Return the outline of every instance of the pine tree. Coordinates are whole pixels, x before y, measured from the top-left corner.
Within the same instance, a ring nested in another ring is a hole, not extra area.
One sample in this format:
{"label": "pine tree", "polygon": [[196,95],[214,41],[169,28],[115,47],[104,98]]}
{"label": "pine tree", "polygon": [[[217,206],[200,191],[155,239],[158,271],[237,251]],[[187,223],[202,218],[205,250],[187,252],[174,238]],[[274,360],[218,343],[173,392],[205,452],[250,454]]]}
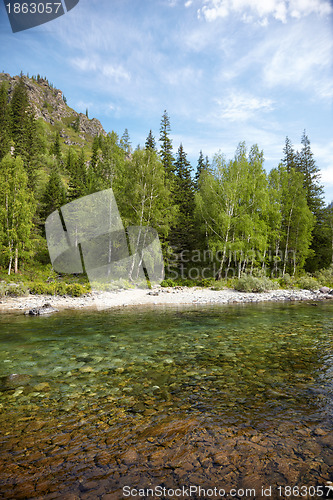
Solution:
{"label": "pine tree", "polygon": [[149,149],[153,151],[156,151],[156,144],[155,139],[152,133],[152,130],[150,130],[149,134],[147,137],[145,144],[145,149]]}
{"label": "pine tree", "polygon": [[169,117],[166,110],[165,110],[161,120],[160,135],[159,141],[161,142],[160,157],[161,157],[163,166],[168,177],[172,177],[172,175],[175,172],[174,159],[172,152],[172,141],[169,136],[171,130]]}

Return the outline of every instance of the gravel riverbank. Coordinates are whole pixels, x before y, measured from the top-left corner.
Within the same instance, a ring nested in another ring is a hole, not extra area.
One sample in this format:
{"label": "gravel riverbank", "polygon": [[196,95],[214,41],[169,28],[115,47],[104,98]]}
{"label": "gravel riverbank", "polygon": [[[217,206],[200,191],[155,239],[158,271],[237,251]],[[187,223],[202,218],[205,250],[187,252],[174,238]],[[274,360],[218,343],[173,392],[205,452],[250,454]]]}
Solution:
{"label": "gravel riverbank", "polygon": [[27,311],[33,308],[41,308],[45,303],[59,310],[68,309],[103,309],[136,306],[146,306],[168,304],[172,305],[191,304],[224,304],[293,301],[313,301],[333,299],[333,295],[319,291],[299,290],[277,290],[261,293],[248,293],[227,289],[219,291],[203,288],[194,287],[194,288],[179,287],[175,288],[158,288],[150,291],[141,289],[121,290],[113,292],[96,292],[80,297],[31,295],[23,297],[7,297],[0,300],[0,313],[9,312]]}

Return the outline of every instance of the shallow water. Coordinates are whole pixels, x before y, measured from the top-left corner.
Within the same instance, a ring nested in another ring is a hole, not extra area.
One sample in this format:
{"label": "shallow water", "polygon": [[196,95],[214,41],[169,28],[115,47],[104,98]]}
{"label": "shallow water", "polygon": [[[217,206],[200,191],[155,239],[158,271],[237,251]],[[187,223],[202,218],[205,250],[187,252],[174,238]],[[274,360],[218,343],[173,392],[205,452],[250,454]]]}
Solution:
{"label": "shallow water", "polygon": [[[122,486],[129,485],[137,489],[162,485],[169,489],[191,485],[204,488],[224,487],[226,494],[235,488],[234,498],[254,497],[247,488],[255,490],[255,498],[264,498],[261,488],[271,488],[270,498],[299,498],[302,492],[310,498],[328,498],[328,481],[333,481],[333,308],[331,303],[295,304],[138,308],[94,313],[68,311],[47,317],[26,317],[19,315],[0,316],[0,389],[0,498],[124,498]],[[291,494],[286,487],[295,485],[306,489]],[[158,498],[172,498],[172,491],[166,491]],[[203,498],[198,491],[192,490],[191,498]],[[23,376],[6,379],[11,373]]]}

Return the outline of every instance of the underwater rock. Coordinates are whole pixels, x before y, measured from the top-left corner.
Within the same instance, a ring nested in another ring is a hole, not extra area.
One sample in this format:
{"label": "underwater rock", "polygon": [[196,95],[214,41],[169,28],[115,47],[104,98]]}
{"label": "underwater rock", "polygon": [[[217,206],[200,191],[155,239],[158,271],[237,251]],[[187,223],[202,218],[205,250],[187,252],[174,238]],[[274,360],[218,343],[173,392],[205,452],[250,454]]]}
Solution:
{"label": "underwater rock", "polygon": [[25,315],[29,315],[33,316],[44,315],[54,313],[59,311],[59,310],[53,307],[48,303],[38,308],[34,308],[25,312]]}
{"label": "underwater rock", "polygon": [[3,391],[12,390],[18,387],[28,385],[31,378],[31,376],[26,374],[14,374],[16,373],[6,376],[0,377],[0,391]]}

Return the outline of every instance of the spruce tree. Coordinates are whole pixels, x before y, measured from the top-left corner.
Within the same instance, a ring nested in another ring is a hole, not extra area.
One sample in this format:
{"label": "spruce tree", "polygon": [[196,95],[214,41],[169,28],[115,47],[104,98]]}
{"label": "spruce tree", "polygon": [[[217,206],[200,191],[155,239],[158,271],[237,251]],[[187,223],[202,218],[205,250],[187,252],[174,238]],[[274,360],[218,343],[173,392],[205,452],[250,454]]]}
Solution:
{"label": "spruce tree", "polygon": [[201,173],[205,170],[208,171],[209,167],[209,162],[208,157],[204,158],[202,151],[201,149],[200,152],[198,160],[197,167],[194,180],[194,186],[197,191],[199,188],[199,181]]}
{"label": "spruce tree", "polygon": [[296,168],[296,154],[293,148],[293,146],[290,140],[287,135],[285,142],[285,146],[283,150],[284,156],[282,162],[285,167],[286,168],[288,173],[290,172],[292,168]]}
{"label": "spruce tree", "polygon": [[179,216],[176,227],[173,228],[172,235],[172,243],[180,251],[191,248],[193,244],[194,236],[194,210],[195,206],[194,197],[194,187],[191,175],[191,166],[188,160],[182,144],[179,146],[175,163],[175,173],[176,179],[174,187],[174,200],[178,207],[179,211]]}
{"label": "spruce tree", "polygon": [[62,157],[60,139],[60,135],[58,131],[57,131],[55,135],[54,141],[50,149],[50,154],[53,154],[59,162],[61,161]]}
{"label": "spruce tree", "polygon": [[10,129],[10,120],[7,90],[5,83],[3,82],[0,88],[0,160],[9,152],[10,148],[10,140],[11,136]]}
{"label": "spruce tree", "polygon": [[160,155],[162,162],[163,166],[168,177],[172,177],[172,175],[175,172],[174,159],[172,152],[172,141],[169,136],[171,129],[170,124],[170,120],[166,110],[165,110],[161,121],[160,132],[160,136],[159,140],[161,144]]}
{"label": "spruce tree", "polygon": [[323,197],[324,196],[323,187],[320,183],[320,170],[316,165],[310,145],[310,141],[304,130],[301,142],[303,147],[297,156],[296,165],[296,170],[302,173],[304,181],[304,185],[307,195],[307,202],[310,209],[317,219],[319,221],[321,217],[324,204]]}
{"label": "spruce tree", "polygon": [[27,116],[29,103],[27,90],[24,83],[23,76],[21,75],[17,84],[15,85],[10,105],[11,113],[11,129],[12,137],[15,143],[15,154],[24,156],[25,150],[25,133]]}
{"label": "spruce tree", "polygon": [[296,170],[302,174],[303,178],[303,184],[306,194],[307,204],[311,212],[315,217],[315,224],[313,229],[311,249],[312,253],[307,259],[305,269],[309,272],[313,272],[319,269],[325,265],[325,259],[322,255],[322,249],[325,245],[325,237],[323,229],[324,219],[324,211],[323,188],[320,182],[320,171],[316,164],[311,150],[310,141],[304,129],[301,142],[303,147],[297,155],[296,164]]}
{"label": "spruce tree", "polygon": [[149,134],[147,137],[145,144],[145,149],[149,150],[156,151],[156,144],[155,139],[152,133],[152,130],[150,130]]}
{"label": "spruce tree", "polygon": [[66,190],[59,173],[56,165],[52,170],[43,194],[42,199],[42,205],[41,216],[44,222],[48,216],[53,212],[60,209],[66,202]]}
{"label": "spruce tree", "polygon": [[76,153],[72,151],[72,157],[70,171],[70,175],[68,193],[67,197],[69,201],[76,199],[85,195],[86,193],[86,186],[87,174],[85,162],[84,152],[82,148],[79,157],[77,157]]}
{"label": "spruce tree", "polygon": [[120,140],[120,144],[121,148],[125,151],[127,157],[129,157],[131,153],[132,149],[131,150],[131,145],[129,133],[127,128],[125,128],[124,132]]}

